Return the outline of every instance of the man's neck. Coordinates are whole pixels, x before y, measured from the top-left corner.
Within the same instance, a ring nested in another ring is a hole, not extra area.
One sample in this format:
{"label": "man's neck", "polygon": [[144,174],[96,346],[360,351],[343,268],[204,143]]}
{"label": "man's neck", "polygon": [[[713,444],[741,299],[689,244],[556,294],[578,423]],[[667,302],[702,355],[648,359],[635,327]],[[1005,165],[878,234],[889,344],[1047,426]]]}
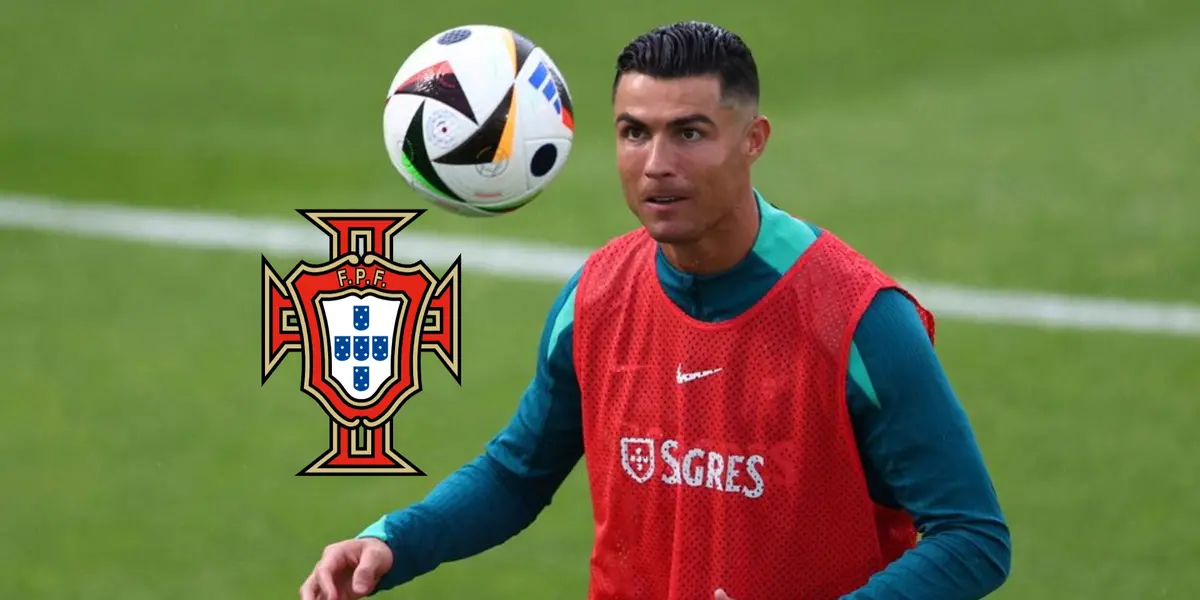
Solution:
{"label": "man's neck", "polygon": [[760,218],[756,196],[752,190],[747,192],[749,197],[738,204],[734,210],[696,242],[689,244],[662,244],[663,252],[668,261],[678,270],[695,275],[712,275],[732,269],[751,252],[759,232]]}

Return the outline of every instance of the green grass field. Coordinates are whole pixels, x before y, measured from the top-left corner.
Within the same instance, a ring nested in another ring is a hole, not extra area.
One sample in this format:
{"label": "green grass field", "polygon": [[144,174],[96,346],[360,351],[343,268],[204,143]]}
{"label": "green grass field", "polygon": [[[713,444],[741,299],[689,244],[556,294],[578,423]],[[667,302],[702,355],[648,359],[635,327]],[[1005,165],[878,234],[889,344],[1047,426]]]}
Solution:
{"label": "green grass field", "polygon": [[[741,32],[759,56],[774,137],[755,177],[767,199],[835,231],[899,275],[980,286],[1200,303],[1200,246],[1195,235],[1200,182],[1200,3],[1187,0],[1015,0],[1003,3],[812,1],[758,3],[754,9],[714,0],[659,5],[621,0],[580,8],[540,1],[520,6],[465,0],[435,15],[431,5],[373,2],[107,2],[9,0],[0,19],[0,192],[295,219],[294,208],[422,207],[386,160],[379,126],[384,88],[410,49],[436,31],[466,22],[513,26],[547,48],[565,73],[578,109],[576,148],[562,177],[530,207],[501,219],[469,220],[430,211],[412,229],[542,240],[589,248],[636,225],[620,199],[612,157],[608,99],[612,59],[629,38],[654,25],[682,18],[714,20]],[[0,563],[0,599],[291,598],[325,544],[357,533],[384,512],[414,501],[479,449],[507,421],[533,369],[537,336],[557,286],[484,276],[465,266],[463,386],[427,357],[424,390],[396,418],[398,449],[430,474],[425,478],[299,478],[292,475],[324,450],[328,421],[300,391],[296,356],[259,387],[259,256],[251,254],[162,247],[0,229],[0,325],[4,332]],[[1003,326],[945,320],[940,327],[940,353],[975,424],[1014,532],[1014,571],[996,598],[1195,598],[1200,591],[1200,437],[1200,338]],[[587,490],[578,471],[536,525],[495,551],[443,568],[384,598],[579,598],[585,593],[591,528]],[[276,268],[287,271],[299,256],[269,256]]]}

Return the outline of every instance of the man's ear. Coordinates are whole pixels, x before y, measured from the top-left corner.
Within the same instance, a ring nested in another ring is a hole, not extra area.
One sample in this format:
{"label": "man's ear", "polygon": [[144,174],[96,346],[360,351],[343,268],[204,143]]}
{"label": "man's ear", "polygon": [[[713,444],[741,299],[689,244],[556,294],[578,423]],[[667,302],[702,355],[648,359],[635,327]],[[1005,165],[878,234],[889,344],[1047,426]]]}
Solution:
{"label": "man's ear", "polygon": [[764,153],[771,131],[771,126],[768,118],[764,115],[758,114],[753,117],[746,134],[746,153],[750,162],[754,162]]}

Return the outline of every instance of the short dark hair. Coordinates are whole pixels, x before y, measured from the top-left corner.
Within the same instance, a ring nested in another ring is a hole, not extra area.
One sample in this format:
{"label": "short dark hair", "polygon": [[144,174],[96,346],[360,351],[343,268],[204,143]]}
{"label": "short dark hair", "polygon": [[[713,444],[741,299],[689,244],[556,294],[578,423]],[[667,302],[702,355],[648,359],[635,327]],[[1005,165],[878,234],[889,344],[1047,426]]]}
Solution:
{"label": "short dark hair", "polygon": [[628,73],[637,73],[663,79],[716,75],[720,80],[722,98],[734,98],[758,103],[760,90],[757,66],[750,49],[738,35],[712,23],[693,21],[684,21],[658,27],[639,36],[630,42],[617,57],[613,88],[614,97],[621,77]]}

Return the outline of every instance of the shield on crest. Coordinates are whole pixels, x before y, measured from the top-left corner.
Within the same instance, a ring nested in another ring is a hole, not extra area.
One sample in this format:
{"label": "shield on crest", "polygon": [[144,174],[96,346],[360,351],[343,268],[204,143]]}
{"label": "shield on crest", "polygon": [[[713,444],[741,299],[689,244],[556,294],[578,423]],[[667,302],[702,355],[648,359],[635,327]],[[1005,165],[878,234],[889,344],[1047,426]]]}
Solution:
{"label": "shield on crest", "polygon": [[653,475],[655,471],[655,464],[654,451],[655,445],[653,440],[649,438],[622,438],[620,442],[621,446],[621,462],[624,470],[636,483],[646,483]]}
{"label": "shield on crest", "polygon": [[350,397],[361,402],[369,399],[396,374],[395,353],[390,350],[402,330],[400,317],[403,313],[406,302],[404,297],[385,297],[371,290],[360,294],[352,294],[333,299],[323,298],[319,303],[323,314],[330,354],[333,359],[327,366],[329,376]]}
{"label": "shield on crest", "polygon": [[423,325],[431,304],[433,286],[437,281],[423,264],[401,266],[376,255],[349,255],[320,267],[300,265],[287,282],[296,302],[301,339],[308,349],[306,360],[303,389],[324,405],[331,416],[344,427],[376,427],[391,416],[421,385],[418,363]]}

